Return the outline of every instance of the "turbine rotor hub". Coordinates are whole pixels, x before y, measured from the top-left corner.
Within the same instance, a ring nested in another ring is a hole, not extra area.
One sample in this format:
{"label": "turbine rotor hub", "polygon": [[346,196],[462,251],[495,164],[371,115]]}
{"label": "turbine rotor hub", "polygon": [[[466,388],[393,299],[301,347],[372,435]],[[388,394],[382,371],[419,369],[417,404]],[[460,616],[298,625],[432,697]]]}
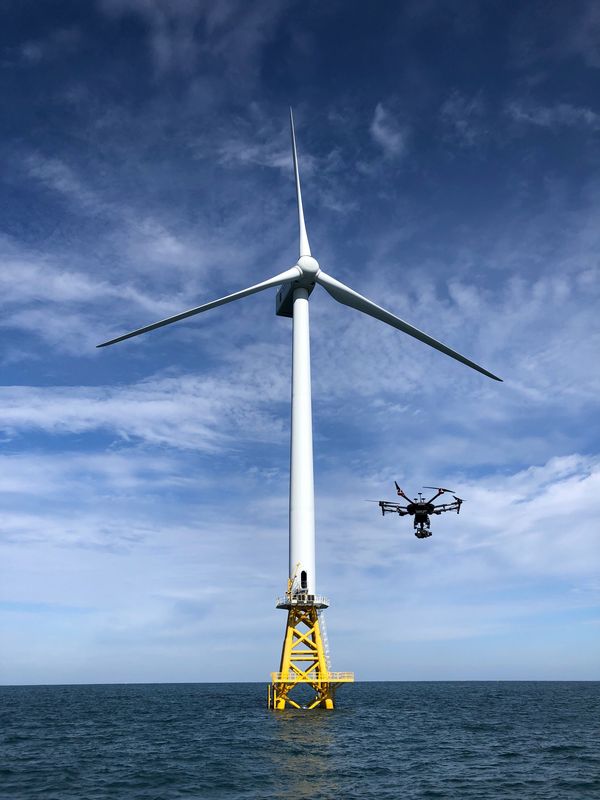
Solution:
{"label": "turbine rotor hub", "polygon": [[301,270],[304,277],[314,279],[318,273],[320,269],[319,265],[316,259],[311,256],[303,255],[298,260],[297,265]]}

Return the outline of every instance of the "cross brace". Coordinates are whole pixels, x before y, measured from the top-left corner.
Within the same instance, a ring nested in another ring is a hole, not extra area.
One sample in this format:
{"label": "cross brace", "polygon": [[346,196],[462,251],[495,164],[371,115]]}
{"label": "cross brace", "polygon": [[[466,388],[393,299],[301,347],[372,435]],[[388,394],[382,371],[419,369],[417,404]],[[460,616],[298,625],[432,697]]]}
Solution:
{"label": "cross brace", "polygon": [[[318,610],[314,605],[299,606],[295,605],[289,608],[280,666],[280,671],[271,674],[272,680],[268,695],[269,708],[283,710],[288,705],[295,708],[313,709],[319,707],[333,710],[335,691],[340,685],[354,680],[353,673],[331,672],[327,663]],[[310,696],[308,701],[300,704],[297,690],[299,686],[308,687]],[[295,700],[291,695],[296,694]]]}

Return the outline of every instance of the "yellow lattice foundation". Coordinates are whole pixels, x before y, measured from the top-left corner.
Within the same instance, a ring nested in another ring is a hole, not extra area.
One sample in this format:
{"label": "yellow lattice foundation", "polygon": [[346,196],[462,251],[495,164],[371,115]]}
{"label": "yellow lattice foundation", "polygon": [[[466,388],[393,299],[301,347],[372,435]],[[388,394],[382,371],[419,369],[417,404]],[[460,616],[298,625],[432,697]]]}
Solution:
{"label": "yellow lattice foundation", "polygon": [[[317,707],[333,709],[335,693],[340,684],[354,681],[354,673],[331,672],[328,668],[318,609],[324,605],[287,599],[287,602],[278,603],[278,607],[288,609],[287,625],[282,652],[280,671],[271,674],[272,681],[268,695],[269,708],[282,710],[289,706],[296,708],[312,709]],[[301,701],[299,695],[308,693],[308,698]]]}

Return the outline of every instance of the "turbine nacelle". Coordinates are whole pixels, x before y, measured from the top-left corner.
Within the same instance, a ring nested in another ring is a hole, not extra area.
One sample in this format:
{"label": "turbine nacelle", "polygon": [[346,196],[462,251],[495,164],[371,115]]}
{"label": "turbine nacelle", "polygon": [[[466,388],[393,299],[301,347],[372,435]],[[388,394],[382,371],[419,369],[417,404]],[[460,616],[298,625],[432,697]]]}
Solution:
{"label": "turbine nacelle", "polygon": [[306,289],[309,295],[312,293],[321,271],[317,260],[311,256],[304,255],[299,258],[295,267],[299,272],[298,276],[291,281],[287,282],[281,286],[276,296],[276,315],[286,317],[293,318],[293,307],[294,293],[295,289],[300,288]]}

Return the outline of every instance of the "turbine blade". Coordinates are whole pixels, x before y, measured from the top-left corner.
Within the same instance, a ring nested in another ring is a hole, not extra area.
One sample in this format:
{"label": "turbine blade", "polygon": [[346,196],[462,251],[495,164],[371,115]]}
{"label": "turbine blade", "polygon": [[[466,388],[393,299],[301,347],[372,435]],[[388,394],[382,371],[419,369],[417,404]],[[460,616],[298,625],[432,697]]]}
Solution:
{"label": "turbine blade", "polygon": [[97,345],[98,348],[108,346],[145,333],[214,308],[231,302],[297,278],[302,274],[298,267],[293,267],[283,272],[262,282],[237,292],[156,322]]}
{"label": "turbine blade", "polygon": [[364,297],[327,274],[321,270],[317,275],[317,280],[335,300],[384,322],[397,329],[402,331],[479,372],[497,381],[502,381],[502,379],[435,339]]}
{"label": "turbine blade", "polygon": [[299,171],[293,115],[292,109],[290,107],[290,122],[292,145],[294,170],[295,178],[297,202],[299,223],[299,234],[300,256],[311,256],[311,252],[307,235],[304,217]]}

